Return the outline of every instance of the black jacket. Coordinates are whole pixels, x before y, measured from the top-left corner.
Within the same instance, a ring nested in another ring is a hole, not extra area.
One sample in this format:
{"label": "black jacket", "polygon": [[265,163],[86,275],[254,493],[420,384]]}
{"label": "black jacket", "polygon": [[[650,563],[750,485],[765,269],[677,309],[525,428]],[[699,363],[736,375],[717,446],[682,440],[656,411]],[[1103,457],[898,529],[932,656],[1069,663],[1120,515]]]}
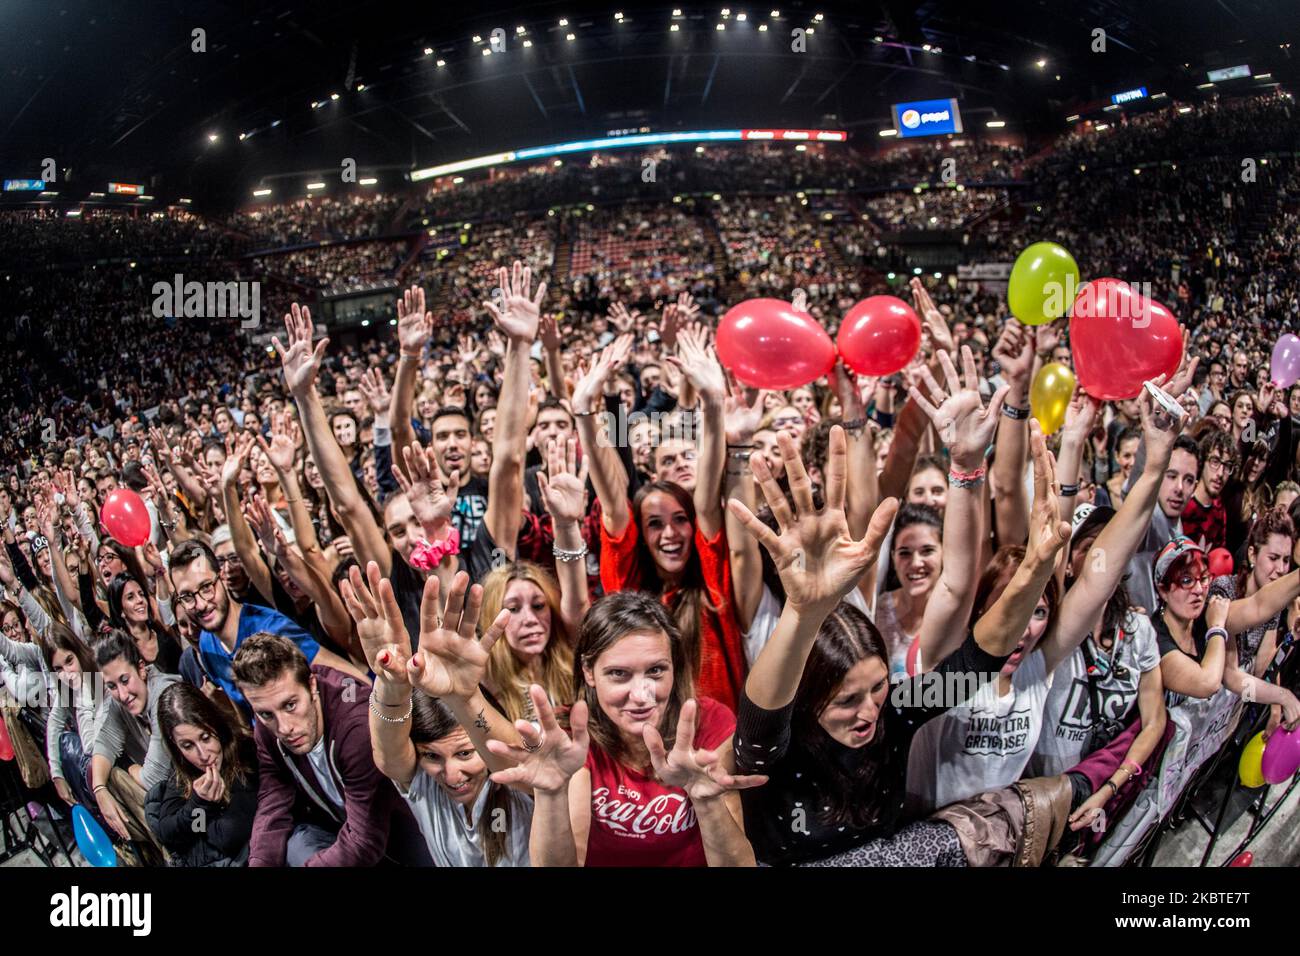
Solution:
{"label": "black jacket", "polygon": [[171,865],[189,867],[246,866],[256,809],[259,778],[256,746],[250,737],[242,746],[241,754],[246,771],[243,783],[235,782],[230,790],[228,803],[211,803],[192,793],[188,799],[183,797],[174,772],[150,790],[146,800],[146,816],[152,830],[172,856]]}

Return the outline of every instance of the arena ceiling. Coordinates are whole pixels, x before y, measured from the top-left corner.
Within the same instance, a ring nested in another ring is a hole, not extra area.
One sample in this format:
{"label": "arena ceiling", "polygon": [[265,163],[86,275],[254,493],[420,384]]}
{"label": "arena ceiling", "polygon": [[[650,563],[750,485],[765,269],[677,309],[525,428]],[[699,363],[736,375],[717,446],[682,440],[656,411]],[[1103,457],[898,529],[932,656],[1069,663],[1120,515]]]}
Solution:
{"label": "arena ceiling", "polygon": [[[23,0],[0,4],[0,177],[38,177],[45,156],[70,172],[69,190],[102,189],[108,179],[142,183],[161,197],[192,196],[197,206],[243,203],[254,185],[277,176],[336,175],[343,157],[391,182],[412,168],[505,149],[605,135],[609,130],[648,127],[655,131],[746,126],[845,128],[860,142],[875,142],[878,130],[889,125],[891,102],[956,96],[970,129],[995,117],[1031,136],[1061,129],[1066,115],[1106,103],[1111,93],[1139,86],[1188,100],[1204,95],[1205,70],[1243,63],[1290,88],[1297,76],[1290,46],[1300,20],[1294,0],[947,0],[834,3],[739,2],[683,5],[474,4],[259,0],[241,2],[134,0],[106,4],[92,0]],[[792,29],[811,27],[803,52],[792,52]],[[505,52],[491,52],[492,29],[504,30]],[[1106,52],[1092,51],[1096,29],[1106,31]],[[194,29],[205,30],[206,52],[194,52]]]}

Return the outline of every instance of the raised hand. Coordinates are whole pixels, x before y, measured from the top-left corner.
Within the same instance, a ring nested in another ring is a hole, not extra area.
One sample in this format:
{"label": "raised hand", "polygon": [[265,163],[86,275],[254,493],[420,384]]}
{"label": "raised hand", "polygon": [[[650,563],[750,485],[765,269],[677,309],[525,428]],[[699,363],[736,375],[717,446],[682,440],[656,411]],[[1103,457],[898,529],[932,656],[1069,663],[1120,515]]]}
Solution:
{"label": "raised hand", "polygon": [[289,314],[285,315],[284,319],[289,347],[285,348],[277,337],[273,337],[272,342],[281,359],[287,386],[294,395],[306,394],[314,385],[329,339],[324,337],[313,350],[312,341],[314,329],[309,308],[293,303]]}
{"label": "raised hand", "polygon": [[234,485],[238,480],[240,472],[244,468],[254,443],[252,436],[245,432],[240,432],[227,437],[227,457],[221,469],[220,479],[222,487]]}
{"label": "raised hand", "polygon": [[1183,336],[1183,351],[1179,366],[1164,389],[1177,400],[1190,387],[1199,363],[1199,356],[1192,356],[1190,349],[1190,329],[1184,329]]}
{"label": "raised hand", "polygon": [[1069,542],[1071,528],[1069,523],[1061,520],[1055,482],[1056,478],[1055,462],[1047,447],[1041,428],[1037,420],[1030,420],[1030,445],[1034,474],[1034,498],[1031,510],[1028,542],[1037,560],[1041,562],[1055,561],[1057,552]]}
{"label": "raised hand", "polygon": [[807,313],[807,291],[801,288],[796,288],[793,292],[791,300],[792,307],[796,312]]}
{"label": "raised hand", "polygon": [[735,379],[731,373],[724,370],[728,384],[728,392],[724,405],[724,417],[726,441],[729,445],[747,443],[752,437],[762,420],[764,402],[768,394],[767,390],[758,389],[752,402],[746,399],[745,390]]}
{"label": "raised hand", "polygon": [[243,510],[246,520],[257,536],[266,554],[278,554],[282,543],[287,547],[287,541],[279,531],[278,524],[265,498],[259,493],[255,493]]}
{"label": "raised hand", "polygon": [[929,333],[936,350],[952,353],[956,351],[956,344],[951,331],[942,313],[934,304],[922,281],[918,278],[912,278],[910,285],[916,307]]}
{"label": "raised hand", "polygon": [[759,521],[743,503],[733,498],[727,506],[771,555],[787,594],[787,602],[798,609],[830,609],[857,584],[866,569],[875,562],[898,507],[896,499],[888,498],[876,509],[862,540],[854,540],[849,532],[845,510],[847,444],[843,429],[837,425],[830,432],[830,453],[826,473],[825,506],[820,512],[814,507],[811,482],[793,438],[787,432],[778,433],[778,442],[794,505],[793,509],[759,452],[750,456],[752,472],[778,524],[778,533]]}
{"label": "raised hand", "polygon": [[390,407],[390,393],[382,372],[375,367],[364,372],[358,382],[358,387],[372,412],[376,416],[387,415]]}
{"label": "raised hand", "polygon": [[1060,344],[1062,328],[1058,322],[1051,322],[1033,327],[1034,344],[1037,355],[1045,361],[1050,361],[1051,352]]}
{"label": "raised hand", "polygon": [[540,305],[545,295],[547,285],[544,281],[539,284],[535,294],[531,294],[532,280],[532,270],[516,259],[511,270],[501,268],[498,272],[498,284],[503,293],[498,304],[489,301],[482,304],[491,313],[497,326],[512,340],[525,344],[531,344],[536,337],[540,316]]}
{"label": "raised hand", "polygon": [[271,438],[269,443],[260,433],[256,436],[257,443],[267,457],[274,469],[281,474],[287,474],[293,467],[300,433],[299,428],[288,413],[284,412],[271,417]]}
{"label": "raised hand", "polygon": [[[1149,392],[1144,388],[1138,397],[1144,444],[1148,461],[1163,467],[1168,461],[1187,415],[1185,410],[1177,417],[1172,416],[1161,406],[1157,404]],[[1153,384],[1159,387],[1163,387],[1164,375],[1153,380]]]}
{"label": "raised hand", "polygon": [[547,443],[547,471],[537,475],[544,506],[555,522],[581,522],[586,513],[586,459],[583,464],[583,473],[579,473],[577,466],[577,440],[569,437],[563,448],[554,438]]}
{"label": "raised hand", "polygon": [[1020,393],[1028,389],[1034,356],[1034,333],[1016,319],[1010,317],[1005,325],[993,350],[993,356],[998,362],[1003,372],[1004,378],[1017,386]]}
{"label": "raised hand", "polygon": [[425,309],[425,295],[423,289],[414,285],[403,292],[403,296],[397,302],[399,348],[405,354],[411,357],[419,357],[433,332],[433,315]]}
{"label": "raised hand", "polygon": [[685,377],[694,385],[701,395],[720,401],[728,394],[726,380],[713,348],[707,341],[707,331],[698,326],[693,326],[678,334],[678,356],[666,356],[666,361],[680,369]]}
{"label": "raised hand", "polygon": [[431,696],[468,699],[476,693],[485,673],[491,647],[503,634],[511,612],[504,607],[480,640],[475,637],[483,593],[481,585],[470,586],[468,573],[458,572],[448,592],[445,607],[439,610],[439,579],[432,575],[426,582],[421,607],[421,627],[418,649],[407,663],[408,676],[411,684]]}
{"label": "raised hand", "polygon": [[619,333],[631,332],[641,313],[637,310],[629,311],[623,303],[617,301],[609,306],[608,313],[609,319]]}
{"label": "raised hand", "polygon": [[368,582],[363,579],[360,568],[354,566],[339,586],[340,594],[355,624],[358,636],[370,670],[390,684],[401,688],[410,685],[408,663],[411,656],[410,639],[389,580],[381,575],[377,563],[370,561],[365,569]]}
{"label": "raised hand", "polygon": [[931,420],[944,444],[949,450],[954,465],[964,471],[977,469],[983,465],[986,451],[995,434],[1003,401],[1009,386],[1003,385],[993,396],[987,408],[982,403],[973,357],[969,346],[961,346],[965,383],[963,388],[952,361],[946,352],[939,351],[939,361],[949,390],[946,396],[926,366],[919,373],[932,394],[945,396],[937,409],[914,385],[908,392]]}
{"label": "raised hand", "polygon": [[557,321],[554,314],[548,313],[541,316],[539,322],[539,333],[545,352],[560,352],[562,342]]}
{"label": "raised hand", "polygon": [[486,336],[486,340],[488,348],[491,353],[499,358],[504,358],[506,353],[506,345],[505,338],[494,328],[488,330]]}
{"label": "raised hand", "polygon": [[676,305],[677,309],[677,319],[680,324],[695,321],[701,311],[690,291],[683,291],[678,296]]}
{"label": "raised hand", "polygon": [[643,726],[643,738],[649,752],[656,777],[665,785],[682,788],[693,802],[715,798],[728,792],[764,785],[768,779],[766,775],[732,775],[725,770],[716,751],[696,749],[694,745],[696,719],[698,707],[695,699],[690,699],[683,705],[678,718],[674,747],[671,752],[665,752],[664,742],[658,730],[648,723]]}
{"label": "raised hand", "polygon": [[[676,304],[670,303],[664,308],[661,336],[661,342],[664,349],[670,353],[676,349],[678,331],[681,324],[689,319],[689,315]],[[683,296],[688,294],[683,292]]]}
{"label": "raised hand", "polygon": [[458,342],[458,360],[463,367],[468,367],[473,363],[478,351],[478,347],[473,337],[467,333],[460,335]]}
{"label": "raised hand", "polygon": [[516,762],[514,767],[491,774],[493,782],[542,793],[559,793],[566,789],[571,778],[584,766],[589,748],[588,709],[585,701],[580,699],[572,707],[569,717],[572,739],[560,726],[543,689],[535,684],[528,689],[540,724],[540,731],[527,721],[521,720],[514,724],[525,746],[515,747],[495,739],[487,740],[488,749],[495,755]]}
{"label": "raised hand", "polygon": [[585,413],[597,409],[597,399],[602,395],[605,384],[616,369],[626,362],[633,343],[633,336],[625,333],[600,352],[589,369],[584,372],[575,385],[572,400],[572,405],[575,412]]}
{"label": "raised hand", "polygon": [[402,449],[403,459],[406,466],[405,475],[394,462],[392,471],[400,487],[407,496],[417,520],[425,528],[439,526],[450,521],[454,505],[454,494],[449,495],[447,489],[459,489],[459,471],[454,469],[448,479],[444,482],[431,449],[425,450],[417,440]]}
{"label": "raised hand", "polygon": [[1065,420],[1062,431],[1063,440],[1068,438],[1082,445],[1091,433],[1095,421],[1102,404],[1081,390],[1076,390],[1067,409]]}

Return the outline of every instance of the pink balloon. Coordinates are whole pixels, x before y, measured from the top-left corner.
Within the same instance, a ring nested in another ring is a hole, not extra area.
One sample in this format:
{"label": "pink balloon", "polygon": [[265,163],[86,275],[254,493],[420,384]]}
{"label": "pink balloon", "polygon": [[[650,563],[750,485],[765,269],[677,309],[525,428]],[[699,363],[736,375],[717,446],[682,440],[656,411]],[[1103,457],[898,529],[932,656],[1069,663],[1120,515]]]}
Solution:
{"label": "pink balloon", "polygon": [[145,544],[149,540],[151,528],[151,520],[144,501],[138,493],[126,488],[119,488],[110,493],[101,510],[101,521],[112,537],[125,546],[134,547]]}
{"label": "pink balloon", "polygon": [[1289,779],[1300,767],[1300,726],[1289,732],[1279,726],[1268,739],[1261,762],[1262,773],[1266,781],[1271,784],[1279,784]]}
{"label": "pink balloon", "polygon": [[921,322],[912,307],[898,297],[878,295],[860,301],[846,314],[838,334],[837,345],[844,362],[858,374],[874,376],[890,375],[904,368],[914,357],[921,344]]}
{"label": "pink balloon", "polygon": [[1300,380],[1300,338],[1290,333],[1284,333],[1277,341],[1272,352],[1270,379],[1281,388],[1288,388]]}
{"label": "pink balloon", "polygon": [[796,311],[790,303],[775,299],[760,298],[745,301],[731,308],[722,319],[716,335],[716,349],[723,366],[733,372],[739,382],[752,387],[780,390],[802,386],[830,373],[835,363],[835,349],[831,339],[810,314]]}
{"label": "pink balloon", "polygon": [[1182,357],[1182,331],[1175,317],[1165,306],[1142,295],[1137,288],[1119,279],[1103,278],[1088,283],[1081,290],[1073,306],[1070,322],[1070,343],[1079,385],[1089,395],[1104,402],[1135,398],[1140,394],[1144,382],[1160,375],[1172,376],[1177,370]]}

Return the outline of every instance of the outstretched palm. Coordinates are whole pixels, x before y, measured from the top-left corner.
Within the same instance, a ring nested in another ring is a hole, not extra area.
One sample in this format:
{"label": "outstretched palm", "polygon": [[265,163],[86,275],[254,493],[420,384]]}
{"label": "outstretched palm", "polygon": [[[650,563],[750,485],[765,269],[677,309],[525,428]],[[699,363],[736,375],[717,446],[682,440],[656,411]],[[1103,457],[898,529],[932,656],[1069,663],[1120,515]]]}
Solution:
{"label": "outstretched palm", "polygon": [[433,330],[433,319],[431,314],[425,310],[425,297],[423,289],[414,285],[403,292],[403,298],[397,301],[399,349],[409,354],[416,354],[422,351]]}
{"label": "outstretched palm", "polygon": [[406,685],[409,681],[407,664],[411,655],[409,638],[389,580],[382,577],[377,564],[371,560],[366,567],[367,584],[357,566],[352,567],[347,578],[340,582],[340,594],[356,626],[358,636],[369,667],[376,674],[382,674],[390,684]]}
{"label": "outstretched palm", "polygon": [[978,379],[970,347],[961,346],[965,384],[958,380],[956,369],[946,352],[939,352],[939,361],[948,386],[947,393],[940,387],[927,367],[922,367],[920,373],[922,380],[933,395],[943,396],[937,408],[914,386],[909,389],[910,395],[922,408],[935,426],[955,465],[962,468],[976,468],[983,464],[985,453],[995,434],[1003,400],[1009,386],[1003,385],[994,395],[986,408],[982,402],[978,388]]}
{"label": "outstretched palm", "polygon": [[476,692],[485,672],[491,647],[502,635],[510,612],[504,608],[480,640],[476,639],[475,632],[482,601],[482,587],[476,584],[470,587],[468,573],[458,572],[449,591],[445,607],[439,612],[439,580],[432,576],[426,583],[421,606],[421,627],[418,649],[407,662],[410,682],[430,696],[468,698]]}
{"label": "outstretched palm", "polygon": [[1047,448],[1038,420],[1032,420],[1030,426],[1030,443],[1034,475],[1034,499],[1031,511],[1029,540],[1039,561],[1044,562],[1054,560],[1057,553],[1069,540],[1070,525],[1060,519],[1059,502],[1055,484],[1056,476],[1055,463]]}
{"label": "outstretched palm", "polygon": [[649,724],[643,726],[643,739],[649,751],[653,768],[658,779],[665,785],[682,788],[693,802],[710,799],[731,791],[745,789],[763,785],[769,779],[763,775],[733,775],[727,772],[716,751],[697,749],[694,742],[698,705],[693,699],[684,703],[678,719],[675,743],[671,752],[665,752],[664,742],[658,730]]}
{"label": "outstretched palm", "polygon": [[517,721],[515,725],[524,746],[511,746],[499,740],[489,740],[486,744],[492,753],[516,763],[513,767],[492,774],[491,779],[497,783],[544,793],[558,793],[565,789],[573,775],[584,766],[589,746],[587,704],[582,700],[576,701],[570,713],[571,737],[560,727],[545,693],[539,685],[531,685],[529,691],[540,725],[540,731],[525,720]]}
{"label": "outstretched palm", "polygon": [[555,440],[548,441],[547,450],[547,473],[538,472],[538,480],[545,508],[555,521],[580,522],[586,513],[586,498],[585,479],[579,475],[576,462],[577,454],[577,440],[569,438],[563,447]]}
{"label": "outstretched palm", "polygon": [[501,268],[498,272],[498,281],[502,296],[495,302],[484,302],[484,306],[493,316],[496,323],[508,337],[515,341],[531,344],[536,337],[540,318],[540,305],[545,294],[547,285],[544,281],[539,284],[535,295],[531,294],[532,270],[516,259],[511,270]]}
{"label": "outstretched palm", "polygon": [[819,511],[813,504],[811,482],[792,437],[784,431],[777,436],[793,503],[793,508],[759,453],[750,457],[753,474],[778,524],[779,534],[758,520],[742,502],[732,498],[728,506],[767,550],[775,563],[789,603],[799,608],[832,607],[855,586],[867,568],[874,563],[897,508],[896,499],[888,499],[877,508],[861,541],[850,535],[844,508],[845,496],[846,439],[841,426],[832,427],[826,486],[826,506]]}
{"label": "outstretched palm", "polygon": [[403,448],[403,456],[406,467],[405,475],[394,462],[392,471],[399,485],[407,495],[416,518],[424,528],[436,526],[450,521],[454,503],[446,488],[459,488],[459,472],[454,470],[446,483],[441,479],[431,450],[426,451],[417,441]]}
{"label": "outstretched palm", "polygon": [[272,342],[281,359],[287,386],[296,395],[304,393],[314,385],[329,338],[322,339],[313,350],[312,339],[314,328],[309,309],[293,303],[289,314],[285,315],[284,319],[289,347],[285,348],[277,337],[273,337]]}

